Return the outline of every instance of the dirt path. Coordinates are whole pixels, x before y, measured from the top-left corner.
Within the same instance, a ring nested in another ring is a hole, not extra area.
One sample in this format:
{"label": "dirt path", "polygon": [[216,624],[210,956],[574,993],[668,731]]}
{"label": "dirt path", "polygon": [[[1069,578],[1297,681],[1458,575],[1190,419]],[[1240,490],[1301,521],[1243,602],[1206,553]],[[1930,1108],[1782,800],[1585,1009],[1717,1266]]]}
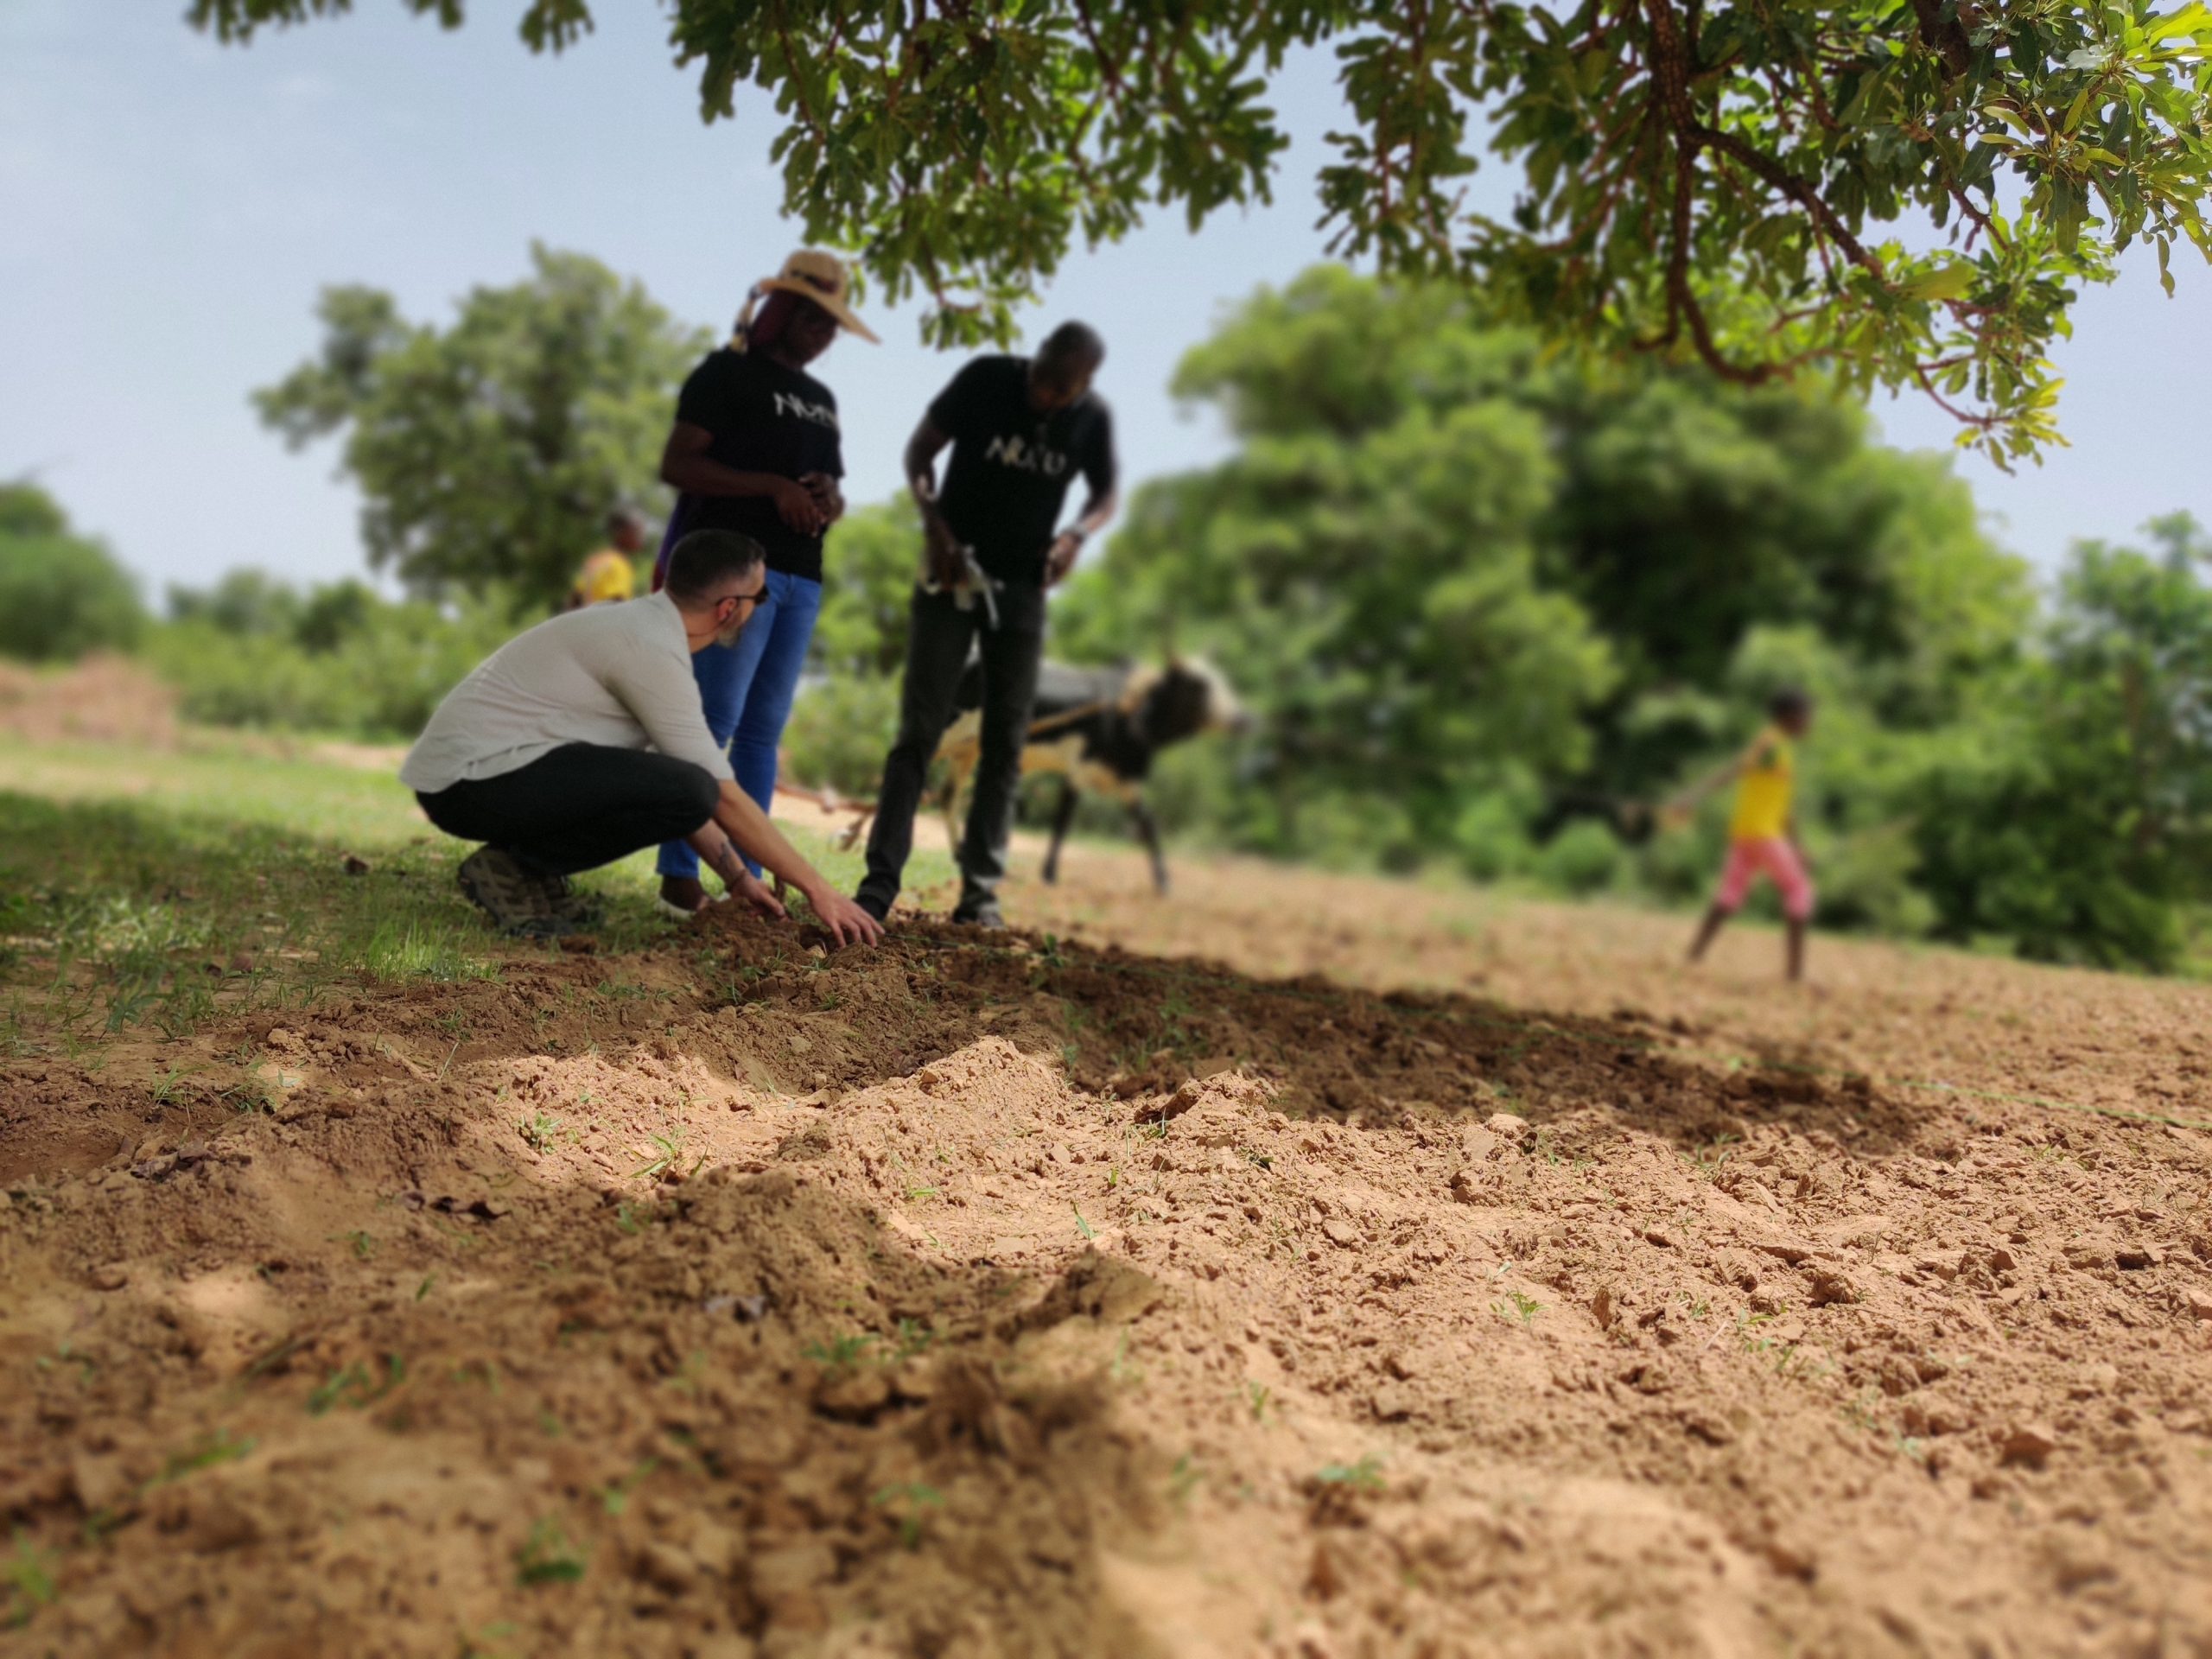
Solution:
{"label": "dirt path", "polygon": [[852,1655],[2186,1653],[2212,1649],[2212,1214],[2203,990],[1820,940],[1820,998],[1774,987],[1771,934],[1732,938],[1704,975],[1679,969],[1680,921],[1185,861],[1171,908],[1120,855],[1078,849],[1063,890],[1017,887],[1009,906],[1063,943],[911,928],[883,951],[813,957],[789,931],[709,925],[635,957],[518,959],[499,982],[359,995],[193,1037],[1,1065],[0,1508],[20,1529],[7,1653]]}

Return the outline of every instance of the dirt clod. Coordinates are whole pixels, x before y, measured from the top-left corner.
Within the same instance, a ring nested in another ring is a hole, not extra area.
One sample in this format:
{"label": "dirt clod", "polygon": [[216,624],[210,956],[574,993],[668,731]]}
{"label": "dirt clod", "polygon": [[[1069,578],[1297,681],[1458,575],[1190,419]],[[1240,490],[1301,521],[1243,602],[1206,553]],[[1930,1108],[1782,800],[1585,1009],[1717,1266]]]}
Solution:
{"label": "dirt clod", "polygon": [[1807,1293],[1810,1305],[1816,1307],[1853,1304],[1864,1300],[1859,1288],[1851,1277],[1834,1268],[1816,1267],[1807,1274]]}
{"label": "dirt clod", "polygon": [[2001,1460],[2005,1465],[2040,1468],[2060,1444],[2056,1432],[2047,1424],[2033,1421],[2015,1424],[2005,1432],[2000,1446]]}

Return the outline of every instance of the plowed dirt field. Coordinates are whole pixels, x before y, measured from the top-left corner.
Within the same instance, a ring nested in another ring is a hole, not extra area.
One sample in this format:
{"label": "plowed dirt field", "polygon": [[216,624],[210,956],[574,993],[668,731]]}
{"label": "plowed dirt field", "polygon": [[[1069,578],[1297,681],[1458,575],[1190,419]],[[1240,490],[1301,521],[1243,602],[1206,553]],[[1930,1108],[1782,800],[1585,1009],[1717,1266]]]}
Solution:
{"label": "plowed dirt field", "polygon": [[0,1653],[215,1656],[1285,1656],[2212,1653],[2212,1000],[2202,988],[1816,940],[1817,995],[1781,988],[1772,934],[1733,936],[1699,975],[1678,966],[1685,922],[1186,861],[1175,902],[1151,899],[1132,859],[1078,850],[1065,887],[1013,895],[1033,935],[908,925],[881,949],[820,954],[798,931],[719,914],[629,954],[513,956],[495,981],[331,990],[310,1005],[0,1061],[0,1508],[14,1528]]}

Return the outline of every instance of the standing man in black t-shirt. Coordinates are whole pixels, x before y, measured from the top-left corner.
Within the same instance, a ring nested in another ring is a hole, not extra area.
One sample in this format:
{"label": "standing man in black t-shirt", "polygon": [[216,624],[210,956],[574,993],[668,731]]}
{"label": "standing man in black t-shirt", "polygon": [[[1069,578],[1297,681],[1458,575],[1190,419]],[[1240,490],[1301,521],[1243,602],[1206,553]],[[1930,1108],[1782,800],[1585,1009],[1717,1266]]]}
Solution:
{"label": "standing man in black t-shirt", "polygon": [[[887,758],[858,903],[880,920],[896,899],[929,765],[947,724],[971,645],[980,645],[983,693],[980,753],[966,829],[957,856],[963,884],[954,920],[1002,926],[997,900],[1042,650],[1046,590],[1069,574],[1084,540],[1105,524],[1115,512],[1116,467],[1109,408],[1089,388],[1105,353],[1103,341],[1089,327],[1071,321],[1053,332],[1032,359],[994,354],[969,362],[936,399],[906,448],[906,472],[924,520],[927,576],[912,598],[899,735]],[[1056,533],[1069,485],[1079,470],[1088,494],[1077,522]],[[935,482],[936,457],[949,443],[953,449],[941,492]],[[977,594],[965,549],[993,590]]]}
{"label": "standing man in black t-shirt", "polygon": [[[836,399],[809,370],[842,331],[876,340],[847,303],[848,279],[841,262],[827,253],[804,250],[790,257],[779,274],[755,285],[729,345],[710,353],[686,379],[661,464],[663,480],[682,492],[663,548],[663,562],[679,538],[699,529],[733,530],[760,543],[766,554],[766,585],[760,607],[734,644],[710,645],[691,659],[710,734],[728,750],[737,785],[766,813],[772,810],[779,746],[823,600],[823,535],[844,510],[838,480],[843,474]],[[708,901],[690,844],[676,840],[664,846],[658,861],[662,908],[687,916]]]}

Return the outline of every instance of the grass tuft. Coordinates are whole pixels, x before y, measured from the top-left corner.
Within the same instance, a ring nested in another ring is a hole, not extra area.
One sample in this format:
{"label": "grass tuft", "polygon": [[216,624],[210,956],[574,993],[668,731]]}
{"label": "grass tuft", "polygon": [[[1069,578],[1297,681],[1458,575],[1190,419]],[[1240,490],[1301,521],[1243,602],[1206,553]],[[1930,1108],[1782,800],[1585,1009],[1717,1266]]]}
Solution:
{"label": "grass tuft", "polygon": [[573,1583],[585,1576],[587,1553],[570,1540],[558,1521],[547,1516],[535,1522],[525,1542],[516,1550],[517,1582],[526,1587],[551,1583]]}

